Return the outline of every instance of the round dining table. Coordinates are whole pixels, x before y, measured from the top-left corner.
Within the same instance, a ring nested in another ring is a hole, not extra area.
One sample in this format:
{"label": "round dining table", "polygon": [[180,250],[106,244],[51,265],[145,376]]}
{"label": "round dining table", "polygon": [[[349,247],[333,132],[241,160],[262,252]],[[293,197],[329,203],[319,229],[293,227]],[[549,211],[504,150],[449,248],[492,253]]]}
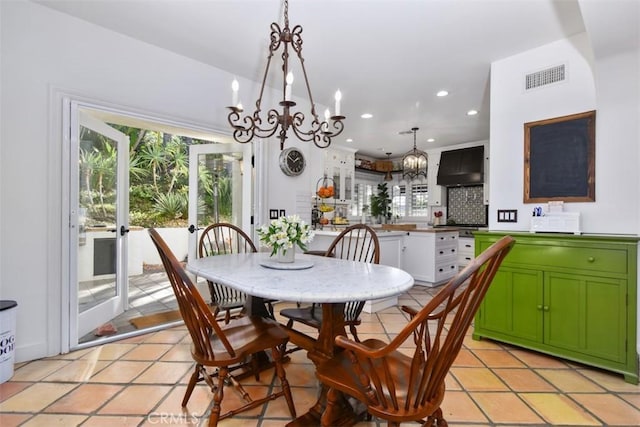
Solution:
{"label": "round dining table", "polygon": [[[267,316],[264,300],[279,300],[322,304],[322,323],[316,340],[294,330],[289,330],[291,341],[307,350],[309,358],[317,365],[331,358],[340,350],[333,342],[338,335],[346,336],[344,324],[344,302],[358,300],[372,300],[394,296],[407,291],[413,286],[414,280],[410,274],[396,267],[304,254],[297,254],[293,263],[280,263],[271,258],[269,252],[220,255],[196,259],[187,263],[187,270],[200,277],[237,289],[249,295],[245,309],[250,314]],[[287,425],[292,426],[320,425],[320,417],[326,404],[326,388],[322,385],[318,400],[309,411]],[[355,423],[356,417],[346,400],[339,419],[334,420],[336,424],[347,425]]]}

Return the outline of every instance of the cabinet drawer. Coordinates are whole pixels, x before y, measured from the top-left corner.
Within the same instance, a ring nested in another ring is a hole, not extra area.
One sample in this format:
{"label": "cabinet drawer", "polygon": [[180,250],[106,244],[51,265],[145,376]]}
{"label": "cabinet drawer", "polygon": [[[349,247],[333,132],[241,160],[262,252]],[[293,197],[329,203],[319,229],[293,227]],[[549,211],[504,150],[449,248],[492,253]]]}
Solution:
{"label": "cabinet drawer", "polygon": [[458,254],[458,250],[457,246],[448,246],[450,247],[436,248],[435,251],[435,256],[436,264],[442,260],[449,257],[456,257]]}
{"label": "cabinet drawer", "polygon": [[454,276],[458,271],[457,259],[452,260],[438,263],[435,268],[434,275],[434,282],[440,282],[450,278]]}
{"label": "cabinet drawer", "polygon": [[436,233],[435,243],[435,247],[438,248],[453,245],[457,246],[458,242],[458,232],[444,232],[442,233]]}
{"label": "cabinet drawer", "polygon": [[583,247],[530,245],[526,244],[516,245],[512,251],[505,260],[505,263],[511,264],[514,263],[528,265],[557,267],[604,272],[617,273],[625,274],[628,270],[627,259],[627,251],[625,250],[591,248]]}

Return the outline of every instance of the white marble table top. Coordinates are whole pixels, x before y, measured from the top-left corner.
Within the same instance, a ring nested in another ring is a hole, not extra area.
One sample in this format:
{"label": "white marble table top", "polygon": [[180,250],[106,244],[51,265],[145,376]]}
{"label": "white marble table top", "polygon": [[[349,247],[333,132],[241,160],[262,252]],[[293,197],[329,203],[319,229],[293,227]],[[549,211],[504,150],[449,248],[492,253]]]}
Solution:
{"label": "white marble table top", "polygon": [[296,260],[313,262],[313,267],[299,270],[281,270],[265,267],[260,264],[270,258],[268,253],[239,254],[221,255],[197,259],[188,263],[187,270],[199,276],[234,288],[258,297],[291,301],[325,303],[343,302],[355,300],[370,300],[395,296],[412,288],[414,280],[407,272],[393,267],[296,253]]}

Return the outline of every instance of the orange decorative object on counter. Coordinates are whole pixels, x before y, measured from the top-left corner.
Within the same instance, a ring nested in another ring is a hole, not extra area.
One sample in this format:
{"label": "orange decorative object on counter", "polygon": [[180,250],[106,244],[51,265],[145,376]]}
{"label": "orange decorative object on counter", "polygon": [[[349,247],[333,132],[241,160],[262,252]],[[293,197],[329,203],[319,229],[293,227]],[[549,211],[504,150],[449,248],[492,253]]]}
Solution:
{"label": "orange decorative object on counter", "polygon": [[334,187],[332,186],[323,186],[318,189],[317,194],[320,198],[330,198],[334,196]]}

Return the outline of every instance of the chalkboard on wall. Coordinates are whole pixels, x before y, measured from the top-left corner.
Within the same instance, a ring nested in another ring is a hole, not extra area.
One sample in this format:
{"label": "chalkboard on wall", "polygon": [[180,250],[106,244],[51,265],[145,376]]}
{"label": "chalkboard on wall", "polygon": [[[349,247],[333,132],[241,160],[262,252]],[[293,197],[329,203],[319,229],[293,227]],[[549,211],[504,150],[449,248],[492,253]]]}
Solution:
{"label": "chalkboard on wall", "polygon": [[595,110],[587,112],[524,124],[524,203],[540,203],[550,201],[581,202],[595,202]]}

